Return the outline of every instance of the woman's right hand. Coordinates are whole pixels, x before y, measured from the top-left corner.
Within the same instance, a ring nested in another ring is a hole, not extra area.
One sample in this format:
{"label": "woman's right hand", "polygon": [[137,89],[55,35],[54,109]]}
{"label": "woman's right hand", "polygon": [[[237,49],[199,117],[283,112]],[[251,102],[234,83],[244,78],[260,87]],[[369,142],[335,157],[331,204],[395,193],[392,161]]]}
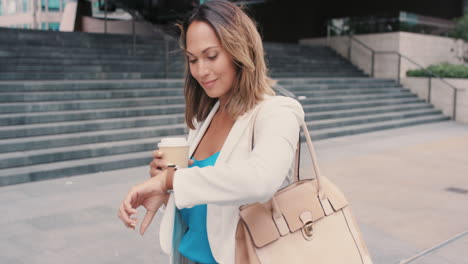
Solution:
{"label": "woman's right hand", "polygon": [[[161,150],[157,150],[153,152],[153,159],[150,163],[150,169],[149,171],[150,177],[155,177],[159,175],[165,170],[166,170],[169,164],[164,158],[164,154]],[[193,164],[194,160],[189,159],[188,164],[189,166]]]}

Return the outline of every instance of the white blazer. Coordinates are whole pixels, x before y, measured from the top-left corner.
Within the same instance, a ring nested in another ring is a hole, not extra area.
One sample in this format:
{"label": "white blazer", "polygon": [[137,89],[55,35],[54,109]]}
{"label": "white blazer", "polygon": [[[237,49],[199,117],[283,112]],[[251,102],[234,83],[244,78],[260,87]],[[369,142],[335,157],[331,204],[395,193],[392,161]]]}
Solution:
{"label": "white blazer", "polygon": [[[188,208],[201,204],[207,204],[207,230],[209,243],[214,257],[218,263],[227,264],[235,264],[235,236],[237,224],[239,219],[238,212],[241,205],[269,200],[277,190],[289,184],[294,167],[294,159],[300,128],[300,123],[304,118],[304,112],[300,103],[291,98],[280,96],[266,96],[264,100],[255,108],[241,116],[235,122],[221,150],[215,165],[202,168],[196,167],[176,170],[173,186],[175,190],[170,196],[160,227],[160,242],[162,250],[172,256],[172,243],[174,223],[175,208]],[[189,152],[189,157],[191,157],[210,123],[219,106],[217,102],[204,122],[196,124],[196,130],[189,130],[188,141],[190,145]],[[254,111],[259,105],[263,105],[258,113],[255,128],[255,145],[253,151],[250,151],[249,142],[251,121]]]}

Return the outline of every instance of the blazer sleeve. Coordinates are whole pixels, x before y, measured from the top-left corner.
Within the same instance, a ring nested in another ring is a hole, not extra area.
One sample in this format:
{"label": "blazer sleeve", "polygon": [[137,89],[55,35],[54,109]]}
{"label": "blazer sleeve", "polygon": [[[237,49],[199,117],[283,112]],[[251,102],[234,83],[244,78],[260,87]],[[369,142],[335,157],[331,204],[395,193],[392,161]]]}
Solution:
{"label": "blazer sleeve", "polygon": [[[284,97],[280,100],[273,100],[264,104],[258,113],[255,128],[255,146],[251,153],[242,159],[238,159],[224,163],[218,163],[214,166],[200,168],[196,167],[178,170],[175,175],[174,182],[174,192],[176,205],[179,209],[192,207],[200,204],[241,205],[258,201],[262,202],[270,199],[279,188],[287,175],[294,159],[300,128],[300,123],[304,118],[304,113],[301,105],[294,99]],[[245,135],[241,140],[248,140],[249,135]],[[248,128],[245,134],[249,133]]]}

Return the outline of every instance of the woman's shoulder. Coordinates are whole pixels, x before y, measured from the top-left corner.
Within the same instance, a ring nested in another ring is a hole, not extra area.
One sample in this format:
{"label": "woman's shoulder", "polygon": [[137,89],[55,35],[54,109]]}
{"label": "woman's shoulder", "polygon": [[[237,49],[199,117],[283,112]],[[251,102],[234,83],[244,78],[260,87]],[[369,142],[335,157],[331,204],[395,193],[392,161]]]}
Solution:
{"label": "woman's shoulder", "polygon": [[295,99],[290,97],[275,95],[277,96],[265,96],[263,100],[260,107],[269,107],[267,108],[273,107],[286,108],[290,108],[293,110],[300,111],[298,110],[303,111],[302,109],[302,105]]}
{"label": "woman's shoulder", "polygon": [[304,116],[303,106],[295,99],[290,97],[275,95],[277,96],[265,96],[262,102],[257,106],[260,107],[260,112],[270,115],[281,112],[291,112],[295,115],[298,120],[303,120]]}

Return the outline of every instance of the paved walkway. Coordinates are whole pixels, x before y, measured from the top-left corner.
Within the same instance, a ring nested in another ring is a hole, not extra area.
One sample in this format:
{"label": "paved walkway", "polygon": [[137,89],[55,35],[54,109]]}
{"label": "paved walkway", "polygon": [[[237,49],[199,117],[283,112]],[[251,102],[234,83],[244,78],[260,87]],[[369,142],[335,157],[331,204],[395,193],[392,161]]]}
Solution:
{"label": "paved walkway", "polygon": [[[446,122],[318,141],[315,145],[322,171],[343,190],[351,202],[374,260],[376,264],[393,264],[417,255],[427,249],[433,249],[406,263],[423,264],[464,264],[468,258],[468,162],[468,125]],[[130,186],[147,178],[147,167],[128,169],[4,187],[0,188],[0,196],[2,216],[0,220],[0,263],[50,263],[81,263],[167,263],[168,258],[161,253],[158,240],[159,215],[144,237],[124,228],[117,218],[117,207]],[[304,167],[311,166],[307,158],[301,162]]]}

